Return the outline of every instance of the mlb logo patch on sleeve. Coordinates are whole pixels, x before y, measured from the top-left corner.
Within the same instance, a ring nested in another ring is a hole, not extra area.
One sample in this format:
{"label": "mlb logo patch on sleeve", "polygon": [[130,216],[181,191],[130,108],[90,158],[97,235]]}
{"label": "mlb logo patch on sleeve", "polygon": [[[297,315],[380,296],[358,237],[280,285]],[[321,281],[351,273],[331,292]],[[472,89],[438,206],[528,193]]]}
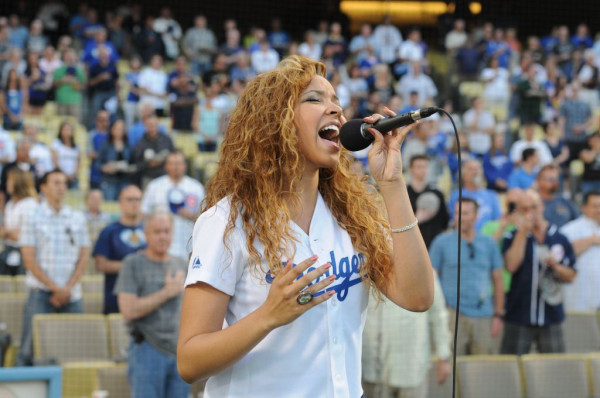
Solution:
{"label": "mlb logo patch on sleeve", "polygon": [[199,269],[202,265],[199,259],[199,257],[195,257],[193,260],[192,267],[192,269]]}

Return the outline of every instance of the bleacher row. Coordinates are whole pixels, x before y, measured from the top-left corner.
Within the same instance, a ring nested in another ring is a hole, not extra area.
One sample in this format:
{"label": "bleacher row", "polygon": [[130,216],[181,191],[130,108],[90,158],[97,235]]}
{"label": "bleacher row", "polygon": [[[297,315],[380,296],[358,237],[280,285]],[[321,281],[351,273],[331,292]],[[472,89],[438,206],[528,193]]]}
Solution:
{"label": "bleacher row", "polygon": [[[600,397],[600,312],[570,312],[563,326],[568,354],[556,355],[533,354],[520,357],[503,355],[462,357],[458,359],[459,398],[501,397],[506,398],[520,397],[535,398],[579,398]],[[36,364],[57,364],[63,368],[63,398],[89,396],[95,389],[108,390],[111,397],[129,397],[126,357],[130,339],[121,314],[102,315],[103,289],[103,275],[84,275],[82,279],[84,314],[48,314],[36,315],[34,319],[34,356]],[[4,366],[13,366],[21,334],[23,309],[27,295],[23,276],[0,276],[0,321],[4,322],[13,339],[13,344],[6,357]],[[440,386],[435,382],[435,371],[432,366],[429,385],[429,398],[447,398],[451,389],[450,380]],[[195,384],[195,391],[201,391],[203,383]]]}

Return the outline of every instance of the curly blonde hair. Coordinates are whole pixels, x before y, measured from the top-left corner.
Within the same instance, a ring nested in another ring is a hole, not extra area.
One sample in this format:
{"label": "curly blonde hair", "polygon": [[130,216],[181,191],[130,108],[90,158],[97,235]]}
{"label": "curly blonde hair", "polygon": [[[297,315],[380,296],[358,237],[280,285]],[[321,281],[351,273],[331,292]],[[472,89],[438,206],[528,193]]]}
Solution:
{"label": "curly blonde hair", "polygon": [[[240,216],[246,237],[246,243],[253,267],[260,267],[261,261],[266,261],[273,276],[282,269],[282,263],[294,250],[292,242],[297,241],[290,225],[292,209],[299,208],[301,201],[297,192],[304,165],[302,156],[299,152],[297,132],[294,123],[294,108],[301,94],[315,76],[327,77],[325,65],[301,56],[291,56],[282,61],[277,69],[260,75],[250,82],[239,98],[238,103],[231,116],[221,148],[220,161],[216,173],[207,185],[207,193],[202,206],[204,212],[225,197],[230,198],[231,210],[230,217],[224,240],[234,227],[236,219]],[[356,249],[365,255],[365,262],[361,267],[362,280],[373,286],[383,286],[392,268],[391,252],[385,232],[389,226],[382,212],[381,200],[378,194],[350,170],[352,154],[343,149],[337,169],[321,169],[318,188],[325,202],[340,226],[348,232]],[[264,254],[260,254],[253,244],[257,239],[264,247]]]}

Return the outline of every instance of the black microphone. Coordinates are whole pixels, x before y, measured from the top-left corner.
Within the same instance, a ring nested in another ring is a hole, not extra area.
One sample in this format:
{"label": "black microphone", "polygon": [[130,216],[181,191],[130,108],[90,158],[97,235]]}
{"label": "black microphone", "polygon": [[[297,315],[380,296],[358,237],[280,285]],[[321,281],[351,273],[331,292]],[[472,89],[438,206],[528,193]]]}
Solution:
{"label": "black microphone", "polygon": [[373,124],[366,123],[361,119],[354,119],[349,121],[343,125],[340,131],[340,142],[345,148],[351,151],[359,151],[369,146],[374,141],[374,137],[367,129],[372,127],[375,128],[383,134],[396,128],[409,125],[420,119],[425,118],[437,113],[437,108],[433,107],[420,109],[392,117],[381,119]]}

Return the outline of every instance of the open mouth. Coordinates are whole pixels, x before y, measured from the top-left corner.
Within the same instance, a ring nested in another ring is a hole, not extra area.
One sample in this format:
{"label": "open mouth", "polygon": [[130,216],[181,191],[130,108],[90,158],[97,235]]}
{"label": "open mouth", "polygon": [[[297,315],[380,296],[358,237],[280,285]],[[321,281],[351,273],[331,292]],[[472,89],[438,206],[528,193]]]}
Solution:
{"label": "open mouth", "polygon": [[319,135],[322,139],[336,143],[336,144],[339,143],[339,129],[337,126],[333,125],[329,125],[321,129],[318,133]]}

